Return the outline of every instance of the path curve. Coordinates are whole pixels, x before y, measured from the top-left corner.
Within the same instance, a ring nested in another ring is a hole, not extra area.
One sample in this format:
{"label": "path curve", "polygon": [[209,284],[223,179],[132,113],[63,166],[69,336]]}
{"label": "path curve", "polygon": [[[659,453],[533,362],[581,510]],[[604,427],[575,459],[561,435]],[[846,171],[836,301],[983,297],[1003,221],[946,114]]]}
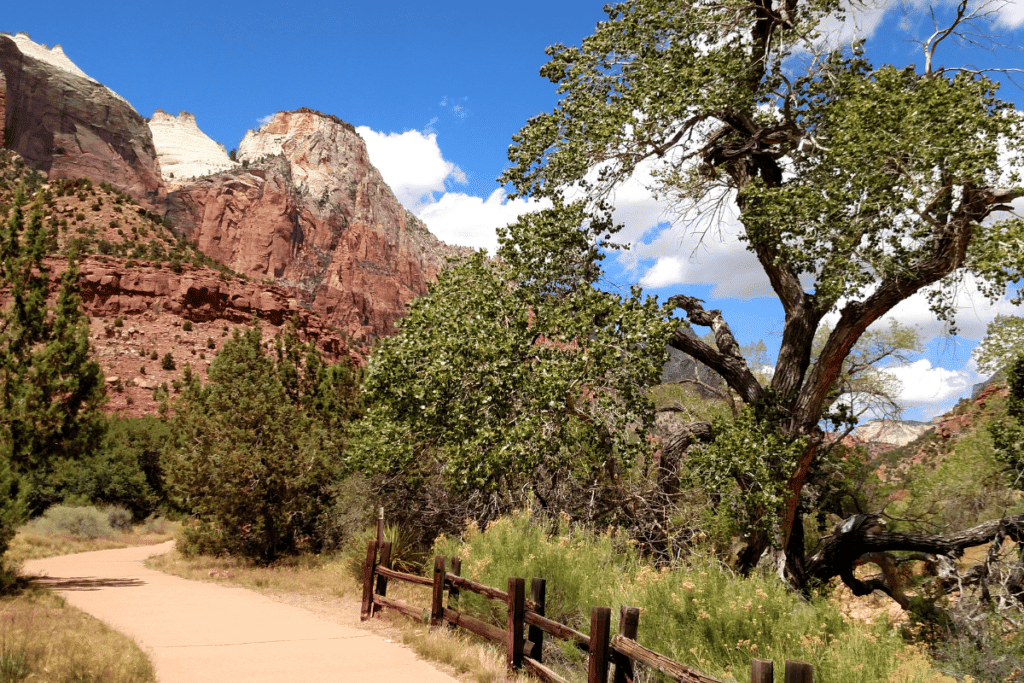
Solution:
{"label": "path curve", "polygon": [[416,657],[412,651],[368,631],[325,621],[302,609],[286,605],[244,588],[186,580],[144,567],[145,558],[170,551],[174,541],[158,545],[91,552],[24,562],[24,573],[49,577],[43,581],[63,596],[70,603],[135,640],[152,659],[159,683],[327,683],[337,681],[375,680],[384,683],[456,683],[453,679]]}

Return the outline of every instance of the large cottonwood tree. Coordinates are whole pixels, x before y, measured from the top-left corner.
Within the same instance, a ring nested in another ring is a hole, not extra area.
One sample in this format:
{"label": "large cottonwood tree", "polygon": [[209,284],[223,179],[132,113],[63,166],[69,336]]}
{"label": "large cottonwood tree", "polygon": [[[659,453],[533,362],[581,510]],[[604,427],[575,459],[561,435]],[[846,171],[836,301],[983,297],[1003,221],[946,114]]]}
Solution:
{"label": "large cottonwood tree", "polygon": [[[1001,166],[1000,149],[1023,152],[1021,116],[997,96],[998,84],[979,71],[935,68],[935,48],[984,16],[961,3],[947,27],[924,39],[924,66],[873,64],[859,44],[830,50],[817,28],[843,12],[840,0],[633,0],[608,7],[608,18],[579,47],[553,46],[541,74],[557,85],[561,99],[554,111],[531,118],[509,148],[510,168],[502,177],[518,196],[555,199],[585,197],[597,217],[608,213],[610,194],[643,164],[653,165],[654,190],[682,206],[733,202],[747,246],[756,256],[786,314],[781,346],[770,382],[759,381],[720,311],[706,309],[699,299],[680,294],[669,302],[690,324],[712,328],[714,344],[680,330],[669,343],[715,370],[754,412],[768,446],[778,438],[797,447],[766,450],[763,471],[777,473],[780,495],[767,496],[762,514],[776,525],[751,525],[741,563],[749,569],[773,542],[785,550],[789,575],[800,585],[810,576],[850,575],[849,566],[863,551],[927,546],[921,539],[881,538],[875,524],[852,525],[821,553],[805,558],[800,510],[805,482],[816,466],[824,435],[821,426],[852,348],[873,324],[914,293],[927,292],[934,311],[953,325],[954,293],[969,273],[994,298],[1019,277],[1024,256],[1017,248],[1024,224],[1009,213],[1009,203],[1023,194],[1016,173]],[[720,447],[721,468],[734,470],[740,490],[759,487],[733,460],[749,455]],[[815,337],[829,312],[838,316],[814,360]]]}

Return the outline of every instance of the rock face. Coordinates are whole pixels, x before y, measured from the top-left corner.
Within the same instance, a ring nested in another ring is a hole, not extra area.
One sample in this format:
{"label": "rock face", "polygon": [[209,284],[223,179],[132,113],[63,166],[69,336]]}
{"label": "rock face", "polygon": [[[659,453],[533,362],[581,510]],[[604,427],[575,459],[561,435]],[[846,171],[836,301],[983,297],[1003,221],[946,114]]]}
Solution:
{"label": "rock face", "polygon": [[[79,281],[83,304],[87,312],[93,317],[135,316],[151,313],[169,313],[194,322],[222,321],[241,325],[257,319],[273,326],[283,326],[294,320],[303,337],[316,341],[318,346],[331,357],[336,358],[349,353],[348,345],[328,324],[304,308],[284,288],[234,279],[224,280],[213,270],[187,267],[177,274],[168,268],[134,265],[130,267],[125,259],[89,257],[81,264]],[[64,259],[49,259],[51,289],[56,292],[60,276],[67,267]]]}
{"label": "rock face", "polygon": [[238,148],[243,168],[195,180],[170,193],[168,218],[209,256],[253,278],[270,278],[289,288],[306,307],[355,338],[368,339],[393,332],[393,323],[405,313],[405,302],[427,292],[427,287],[443,266],[445,257],[467,251],[446,246],[427,231],[426,226],[401,206],[368,159],[364,142],[350,125],[328,115],[306,109],[279,113],[258,131],[249,131]]}
{"label": "rock face", "polygon": [[138,201],[150,208],[161,206],[166,196],[150,132],[141,116],[124,100],[115,93],[87,76],[66,57],[59,46],[52,49],[34,43],[24,33],[14,36],[0,34],[0,101],[3,105],[4,146],[18,153],[34,168],[52,178],[86,177],[95,182],[107,182],[127,192]]}
{"label": "rock face", "polygon": [[236,168],[239,164],[231,160],[223,147],[207,136],[200,130],[193,115],[188,112],[182,112],[176,117],[157,109],[148,124],[152,136],[164,182],[171,189],[186,180]]}

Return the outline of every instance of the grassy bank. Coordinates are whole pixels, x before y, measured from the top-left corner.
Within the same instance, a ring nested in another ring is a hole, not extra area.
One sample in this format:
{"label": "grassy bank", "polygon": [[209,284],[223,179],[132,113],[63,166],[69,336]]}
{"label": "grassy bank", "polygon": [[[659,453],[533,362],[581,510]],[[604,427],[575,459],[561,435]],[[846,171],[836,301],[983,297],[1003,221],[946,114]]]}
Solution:
{"label": "grassy bank", "polygon": [[118,633],[91,616],[69,605],[55,593],[32,585],[29,578],[19,573],[21,563],[27,560],[91,551],[155,544],[172,539],[179,525],[155,518],[135,527],[117,521],[124,518],[119,512],[88,507],[67,508],[57,510],[21,528],[2,559],[4,567],[0,571],[0,683],[143,683],[155,680],[155,672],[148,658],[131,639]]}
{"label": "grassy bank", "polygon": [[149,660],[133,641],[111,629],[98,620],[66,604],[63,599],[49,591],[30,587],[12,595],[0,597],[0,683],[44,682],[49,683],[143,683],[155,680],[155,673]]}
{"label": "grassy bank", "polygon": [[[770,659],[780,664],[789,658],[809,662],[815,666],[815,680],[824,683],[867,683],[875,681],[952,681],[933,670],[925,654],[906,643],[883,615],[871,624],[845,617],[838,601],[826,592],[809,602],[793,594],[773,576],[739,577],[710,556],[693,555],[670,567],[653,568],[635,553],[627,538],[612,531],[600,535],[570,525],[567,519],[543,521],[524,511],[491,523],[484,532],[471,523],[461,539],[439,539],[435,547],[438,554],[461,556],[463,575],[491,586],[504,586],[508,576],[543,577],[547,580],[547,616],[585,632],[589,629],[589,608],[596,605],[611,607],[614,621],[622,604],[641,608],[639,643],[713,676],[728,680],[748,677],[752,658]],[[475,596],[467,596],[468,607],[498,623],[504,608]],[[579,657],[573,648],[561,648],[564,658]]]}

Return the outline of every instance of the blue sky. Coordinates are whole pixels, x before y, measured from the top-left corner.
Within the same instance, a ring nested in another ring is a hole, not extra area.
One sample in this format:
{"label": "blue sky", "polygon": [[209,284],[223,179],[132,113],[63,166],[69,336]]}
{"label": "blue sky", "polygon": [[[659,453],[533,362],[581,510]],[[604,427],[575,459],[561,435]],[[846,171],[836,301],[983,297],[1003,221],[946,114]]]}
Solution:
{"label": "blue sky", "polygon": [[[526,201],[508,201],[494,179],[507,167],[506,153],[512,137],[533,114],[551,110],[557,101],[554,86],[537,74],[546,59],[544,48],[554,43],[578,44],[604,16],[601,0],[522,1],[513,3],[453,2],[198,2],[186,0],[173,3],[91,2],[7,3],[0,32],[27,32],[37,44],[58,45],[87,74],[122,95],[145,117],[158,108],[170,113],[193,112],[202,131],[229,149],[236,146],[246,131],[277,111],[308,106],[337,116],[359,127],[373,160],[401,200],[446,241],[480,247],[494,246],[494,230],[528,208]],[[683,225],[667,226],[665,211],[637,184],[618,193],[619,219],[626,223],[625,235],[637,245],[628,254],[608,258],[610,280],[624,285],[641,280],[660,298],[683,291],[722,309],[742,344],[763,339],[773,352],[778,347],[782,324],[782,309],[768,293],[755,261],[734,239],[706,239],[697,249]],[[978,380],[969,355],[995,313],[1024,313],[1004,301],[993,306],[968,291],[961,297],[960,338],[946,338],[921,301],[910,301],[897,312],[900,321],[920,326],[929,350],[911,366],[895,369],[904,384],[905,417],[924,420],[945,411]],[[932,33],[928,4],[912,2],[895,9],[862,10],[841,32],[867,36],[869,55],[876,63],[919,64],[921,51],[910,39]],[[1024,0],[994,6],[992,30],[1001,35],[1002,46],[968,50],[953,44],[940,53],[940,64],[1024,68]],[[1024,112],[1024,90],[1007,83],[1001,94]],[[935,4],[940,17],[951,7],[947,2]]]}

